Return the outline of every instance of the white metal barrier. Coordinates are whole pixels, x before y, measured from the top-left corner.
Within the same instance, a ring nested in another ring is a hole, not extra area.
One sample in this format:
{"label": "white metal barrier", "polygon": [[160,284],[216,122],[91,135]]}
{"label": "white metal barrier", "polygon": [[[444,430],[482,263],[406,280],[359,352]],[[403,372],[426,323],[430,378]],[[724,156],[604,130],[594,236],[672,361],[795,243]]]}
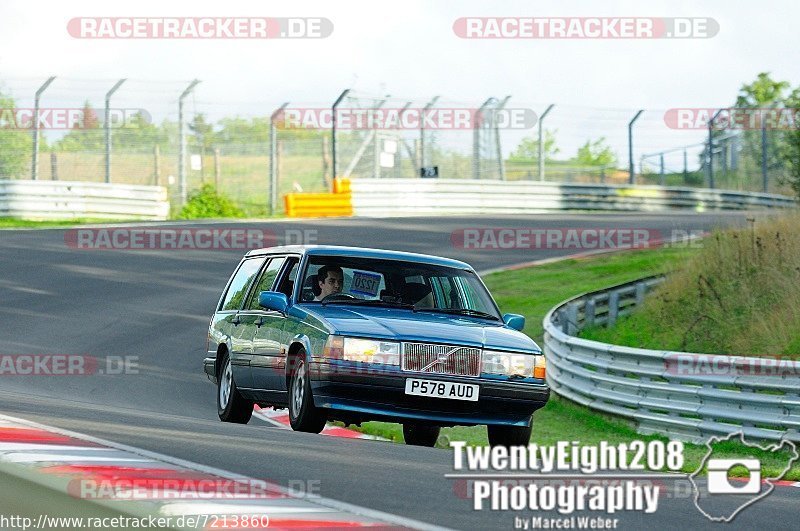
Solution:
{"label": "white metal barrier", "polygon": [[131,185],[68,181],[0,180],[0,216],[30,219],[64,219],[81,218],[163,220],[168,217],[170,208],[166,188],[157,186]]}
{"label": "white metal barrier", "polygon": [[582,184],[518,181],[511,182],[478,180],[421,179],[352,179],[351,184],[353,211],[355,216],[374,217],[449,214],[507,214],[530,213],[558,210],[614,210],[659,211],[674,209],[687,209],[696,211],[771,208],[788,208],[798,205],[792,197],[773,194],[676,187]]}
{"label": "white metal barrier", "polygon": [[619,316],[625,315],[644,300],[645,293],[663,279],[652,277],[578,296],[552,309],[544,319],[544,347],[547,360],[547,378],[553,392],[595,410],[628,418],[636,422],[640,432],[660,434],[700,442],[713,435],[725,435],[741,431],[746,436],[758,439],[800,441],[800,362],[794,361],[651,350],[603,343],[575,337],[579,330],[591,324],[613,324]]}

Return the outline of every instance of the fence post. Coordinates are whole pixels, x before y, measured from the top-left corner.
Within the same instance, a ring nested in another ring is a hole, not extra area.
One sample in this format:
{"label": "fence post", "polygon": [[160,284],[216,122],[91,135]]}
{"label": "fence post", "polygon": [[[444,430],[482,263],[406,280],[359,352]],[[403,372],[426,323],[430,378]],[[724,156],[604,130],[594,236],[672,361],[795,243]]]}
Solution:
{"label": "fence post", "polygon": [[436,103],[439,100],[440,96],[436,95],[423,109],[422,115],[420,118],[420,134],[418,156],[418,162],[417,173],[423,166],[424,168],[426,162],[425,157],[425,117],[427,113]]}
{"label": "fence post", "polygon": [[50,155],[51,173],[51,179],[54,181],[58,180],[57,161],[57,156],[55,152],[51,151]]}
{"label": "fence post", "polygon": [[665,186],[665,171],[664,154],[662,151],[660,154],[660,175],[659,182],[661,186]]}
{"label": "fence post", "polygon": [[39,140],[40,136],[39,129],[39,117],[40,99],[41,95],[49,86],[54,80],[56,76],[52,76],[35,92],[33,124],[33,133],[32,171],[31,176],[32,180],[37,180],[39,172],[38,162],[39,148]]}
{"label": "fence post", "polygon": [[584,326],[587,327],[592,326],[594,323],[596,311],[596,303],[594,298],[590,298],[585,302],[584,311]]}
{"label": "fence post", "polygon": [[497,101],[495,97],[490,97],[479,107],[474,116],[473,121],[473,147],[472,170],[472,175],[473,179],[480,179],[481,165],[481,158],[480,154],[481,140],[480,136],[483,123],[483,114],[486,107],[493,102]]}
{"label": "fence post", "polygon": [[154,177],[155,185],[158,186],[160,185],[160,147],[157,143],[154,147]]}
{"label": "fence post", "polygon": [[334,181],[338,177],[336,136],[337,128],[337,120],[336,111],[340,103],[347,95],[351,89],[345,89],[339,96],[333,104],[332,107],[332,133],[331,137],[332,157],[332,163],[333,177]]}
{"label": "fence post", "polygon": [[616,322],[618,316],[619,308],[619,291],[613,291],[609,293],[608,304],[608,309],[606,326],[609,327],[613,326]]}
{"label": "fence post", "polygon": [[493,127],[495,135],[496,153],[498,161],[498,167],[499,177],[501,181],[505,181],[505,167],[502,152],[497,113],[503,109],[511,96],[509,95],[504,98],[500,103],[493,114]]}
{"label": "fence post", "polygon": [[634,162],[633,147],[633,126],[636,121],[645,110],[639,110],[634,116],[631,120],[628,125],[628,139],[629,161],[629,184],[634,184],[635,182]]}
{"label": "fence post", "polygon": [[275,213],[277,206],[277,167],[276,163],[277,151],[277,129],[275,123],[276,118],[282,113],[284,109],[288,106],[289,102],[285,102],[270,115],[270,140],[269,163],[269,183],[268,196],[269,214],[271,215]]}
{"label": "fence post", "polygon": [[642,305],[644,302],[647,287],[646,283],[642,282],[638,282],[635,286],[635,300],[637,306]]}
{"label": "fence post", "polygon": [[762,116],[761,139],[761,148],[762,153],[761,159],[762,185],[762,189],[764,193],[768,193],[768,176],[767,153],[767,136],[766,125],[765,121]]}
{"label": "fence post", "polygon": [[214,147],[214,186],[216,190],[219,190],[219,181],[221,169],[220,166],[220,152],[219,148]]}
{"label": "fence post", "polygon": [[178,119],[179,141],[179,188],[181,205],[185,205],[187,198],[187,189],[185,161],[186,155],[186,140],[184,126],[184,118],[183,114],[184,100],[192,91],[196,85],[201,82],[195,78],[181,94],[178,101]]}
{"label": "fence post", "polygon": [[127,79],[123,78],[118,81],[106,94],[105,99],[104,115],[105,143],[105,183],[111,183],[111,141],[112,143],[111,130],[110,101],[112,96]]}
{"label": "fence post", "polygon": [[553,108],[555,104],[550,104],[545,110],[539,118],[538,123],[538,173],[539,181],[545,181],[545,160],[543,133],[543,120]]}
{"label": "fence post", "polygon": [[717,110],[708,123],[708,165],[709,187],[714,190],[715,186],[714,173],[713,165],[714,149],[712,132],[713,134],[713,125],[715,120],[722,110],[722,109]]}

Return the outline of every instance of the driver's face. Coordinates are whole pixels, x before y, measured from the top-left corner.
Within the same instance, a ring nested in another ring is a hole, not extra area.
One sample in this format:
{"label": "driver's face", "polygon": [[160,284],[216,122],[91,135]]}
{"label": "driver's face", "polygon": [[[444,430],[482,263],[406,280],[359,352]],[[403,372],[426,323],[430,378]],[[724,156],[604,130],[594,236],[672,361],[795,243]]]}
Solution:
{"label": "driver's face", "polygon": [[320,298],[323,298],[329,295],[342,292],[343,283],[343,274],[333,271],[329,271],[324,282],[319,283],[321,290]]}

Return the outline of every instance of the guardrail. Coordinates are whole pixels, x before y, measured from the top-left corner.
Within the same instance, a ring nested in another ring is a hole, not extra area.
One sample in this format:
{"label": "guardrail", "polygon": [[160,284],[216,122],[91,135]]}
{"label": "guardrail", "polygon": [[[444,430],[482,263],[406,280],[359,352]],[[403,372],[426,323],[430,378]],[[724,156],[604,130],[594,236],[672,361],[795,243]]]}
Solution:
{"label": "guardrail", "polygon": [[578,296],[553,308],[544,319],[544,346],[548,364],[547,380],[555,393],[593,409],[635,420],[641,433],[656,433],[698,442],[714,435],[725,435],[741,431],[745,436],[757,439],[800,441],[800,362],[767,360],[732,356],[651,350],[608,344],[574,337],[583,328],[591,324],[613,324],[618,317],[630,313],[636,305],[641,304],[647,292],[662,281],[664,277],[651,277]]}
{"label": "guardrail", "polygon": [[716,210],[736,210],[760,208],[787,208],[797,206],[797,202],[791,197],[773,194],[675,187],[552,183],[548,182],[420,179],[353,179],[351,183],[353,214],[357,216],[378,217],[412,215],[459,214],[504,214],[531,213],[558,210],[621,210],[654,211],[677,209],[688,209],[697,211]]}
{"label": "guardrail", "polygon": [[170,208],[166,188],[157,186],[131,185],[67,181],[1,180],[0,185],[0,216],[15,217],[30,219],[63,219],[78,218],[164,220],[168,217]]}

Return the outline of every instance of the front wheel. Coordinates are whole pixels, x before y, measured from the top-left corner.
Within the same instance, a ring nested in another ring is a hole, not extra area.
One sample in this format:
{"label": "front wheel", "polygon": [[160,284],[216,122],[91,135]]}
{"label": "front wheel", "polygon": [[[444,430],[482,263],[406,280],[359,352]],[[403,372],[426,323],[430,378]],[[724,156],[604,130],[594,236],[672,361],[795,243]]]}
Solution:
{"label": "front wheel", "polygon": [[218,416],[224,422],[247,424],[251,418],[254,406],[254,402],[246,399],[240,394],[233,378],[230,356],[225,352],[223,359],[220,372],[218,376],[218,390],[217,394]]}
{"label": "front wheel", "polygon": [[491,425],[487,426],[487,431],[489,443],[492,447],[499,446],[509,447],[510,446],[525,446],[529,444],[532,431],[530,423],[528,426],[511,426]]}
{"label": "front wheel", "polygon": [[409,423],[403,425],[403,430],[404,440],[407,445],[423,446],[428,447],[433,447],[437,442],[441,428],[438,426],[428,426]]}
{"label": "front wheel", "polygon": [[324,411],[314,405],[305,353],[302,349],[294,360],[294,366],[290,380],[289,395],[289,411],[290,423],[293,430],[312,433],[320,433],[325,426],[327,419]]}

